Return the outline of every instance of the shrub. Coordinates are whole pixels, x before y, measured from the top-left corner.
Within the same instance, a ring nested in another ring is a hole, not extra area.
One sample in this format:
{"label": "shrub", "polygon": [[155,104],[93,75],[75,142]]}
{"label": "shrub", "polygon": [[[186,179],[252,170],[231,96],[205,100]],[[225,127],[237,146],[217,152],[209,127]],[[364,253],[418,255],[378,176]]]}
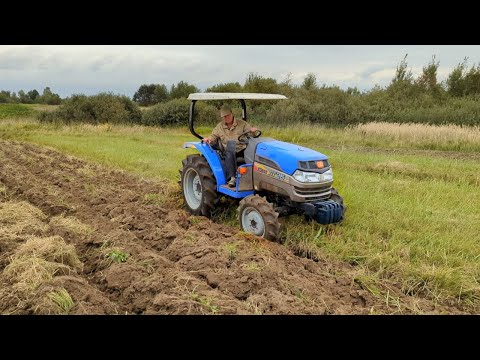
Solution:
{"label": "shrub", "polygon": [[[197,102],[195,109],[195,124],[204,125],[214,125],[221,121],[218,108],[210,102]],[[241,109],[238,113],[241,119]]]}
{"label": "shrub", "polygon": [[[186,99],[175,99],[170,101],[156,105],[144,112],[142,122],[144,125],[157,126],[167,126],[178,125],[187,126],[188,122],[189,114],[190,101]],[[195,123],[198,125],[212,125],[218,123],[220,120],[217,108],[208,102],[197,102],[195,109]]]}
{"label": "shrub", "polygon": [[182,98],[183,99],[176,99],[163,103],[158,104],[143,112],[142,124],[146,125],[155,126],[168,126],[182,124],[187,124],[189,111],[190,101]]}
{"label": "shrub", "polygon": [[73,123],[84,122],[93,124],[110,123],[114,124],[125,123],[140,123],[142,115],[137,105],[126,96],[116,95],[109,93],[101,93],[94,96],[74,95],[66,100],[57,110],[49,113],[44,112],[39,115],[39,119],[46,122],[53,121],[59,121],[67,123]]}
{"label": "shrub", "polygon": [[206,92],[214,92],[231,93],[235,93],[244,92],[243,89],[242,85],[239,84],[241,83],[235,82],[232,82],[228,83],[223,83],[215,85],[206,89]]}

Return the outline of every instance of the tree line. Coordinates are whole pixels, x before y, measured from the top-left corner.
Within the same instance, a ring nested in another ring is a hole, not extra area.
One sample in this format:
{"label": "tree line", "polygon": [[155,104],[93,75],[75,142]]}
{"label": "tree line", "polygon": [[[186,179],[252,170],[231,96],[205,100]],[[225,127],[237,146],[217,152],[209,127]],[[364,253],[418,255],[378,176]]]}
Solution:
{"label": "tree line", "polygon": [[[383,88],[377,85],[371,89],[362,92],[356,87],[343,90],[336,86],[319,85],[315,74],[311,73],[307,74],[300,85],[294,85],[289,75],[282,81],[268,77],[264,77],[256,73],[248,73],[243,85],[238,82],[220,83],[207,88],[205,92],[251,92],[280,93],[288,96],[305,95],[302,90],[313,91],[324,89],[335,89],[350,95],[358,96],[372,93],[385,92],[397,99],[412,99],[420,95],[430,95],[437,99],[444,99],[449,96],[458,98],[472,96],[480,94],[480,64],[469,66],[467,57],[452,70],[445,81],[439,82],[437,76],[440,62],[433,56],[431,61],[424,67],[421,73],[416,79],[408,68],[407,54],[396,68],[395,76],[387,86]],[[176,99],[185,98],[191,93],[202,91],[198,87],[185,81],[181,81],[168,87],[164,84],[142,84],[133,95],[132,100],[141,106],[150,106]],[[46,87],[41,95],[36,89],[26,92],[22,89],[17,93],[4,90],[0,91],[0,103],[20,103],[29,104],[33,103],[59,105],[63,99],[57,94],[52,92],[50,88]]]}
{"label": "tree line", "polygon": [[23,90],[19,90],[18,94],[14,92],[4,90],[0,91],[0,103],[11,103],[34,104],[38,104],[59,105],[62,101],[61,97],[57,94],[51,91],[50,87],[46,87],[41,95],[36,89],[34,89],[27,92]]}
{"label": "tree line", "polygon": [[[207,88],[205,92],[250,92],[279,93],[289,96],[305,95],[302,90],[313,91],[324,89],[336,89],[349,95],[366,96],[372,93],[384,92],[396,98],[408,98],[412,99],[420,95],[430,95],[436,99],[444,99],[448,97],[466,97],[480,94],[480,64],[468,66],[468,58],[466,58],[454,68],[443,82],[438,82],[438,70],[440,63],[433,55],[430,62],[422,68],[422,72],[416,79],[408,67],[407,54],[397,67],[395,75],[386,87],[374,86],[371,90],[360,91],[355,87],[342,90],[337,86],[319,85],[315,73],[307,74],[300,85],[294,85],[289,75],[282,81],[268,77],[264,77],[256,73],[249,73],[243,85],[238,82],[233,82],[217,84]],[[180,98],[186,98],[191,93],[201,91],[194,85],[181,80],[178,84],[171,85],[170,91],[165,84],[142,84],[133,96],[133,100],[141,106],[149,106]]]}
{"label": "tree line", "polygon": [[[256,123],[268,122],[272,124],[285,125],[297,122],[306,122],[331,126],[345,126],[375,121],[405,123],[480,125],[480,65],[469,66],[467,57],[451,71],[443,82],[438,80],[439,62],[434,55],[418,75],[414,76],[405,56],[396,66],[395,74],[387,85],[382,87],[377,85],[371,89],[361,91],[356,87],[344,89],[334,85],[320,85],[314,72],[307,74],[299,85],[294,84],[290,76],[280,80],[254,73],[249,73],[242,84],[238,82],[219,83],[207,88],[205,92],[252,92],[285,94],[289,100],[264,102],[256,101],[249,102],[249,119]],[[62,104],[58,111],[42,116],[42,120],[53,121],[101,123],[105,122],[120,123],[124,122],[155,126],[178,125],[185,125],[188,117],[189,102],[187,98],[190,93],[201,91],[198,87],[185,81],[181,81],[168,87],[164,84],[142,84],[131,98],[110,93],[103,93],[92,96],[74,95],[62,100]],[[212,124],[219,121],[217,108],[220,102],[199,102],[197,107],[199,123]],[[21,95],[33,101],[37,101],[43,96],[43,102],[51,93],[48,87],[40,97],[32,91]],[[147,107],[140,111],[138,105]],[[232,106],[238,106],[237,102],[232,102]]]}
{"label": "tree line", "polygon": [[[250,102],[250,119],[258,123],[265,122],[281,125],[297,122],[306,122],[337,126],[344,126],[375,121],[380,122],[474,125],[480,125],[480,65],[469,66],[467,57],[451,71],[443,82],[438,80],[439,61],[434,57],[423,67],[421,73],[415,77],[407,62],[407,54],[396,67],[394,76],[386,86],[375,85],[372,89],[360,91],[356,86],[344,89],[334,85],[320,85],[314,72],[307,74],[300,85],[295,85],[289,75],[281,81],[250,72],[243,83],[233,82],[217,84],[207,88],[205,92],[247,92],[276,93],[285,95],[290,99],[280,102]],[[160,125],[183,124],[188,110],[188,102],[186,98],[189,93],[200,91],[195,86],[182,81],[180,86],[172,85],[170,93],[164,84],[142,85],[133,98],[139,105],[150,106],[143,112],[142,123],[149,125]],[[212,101],[200,110],[200,118],[217,120],[213,107],[219,105]],[[159,93],[159,88],[163,89],[161,99],[146,95]]]}

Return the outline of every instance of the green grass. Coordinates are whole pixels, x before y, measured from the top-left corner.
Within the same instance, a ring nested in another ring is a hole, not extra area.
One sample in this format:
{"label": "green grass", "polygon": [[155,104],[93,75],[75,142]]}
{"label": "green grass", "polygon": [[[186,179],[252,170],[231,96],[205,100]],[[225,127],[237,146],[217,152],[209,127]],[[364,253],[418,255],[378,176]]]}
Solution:
{"label": "green grass", "polygon": [[144,202],[144,203],[149,204],[160,206],[164,204],[166,201],[167,200],[165,195],[161,194],[151,193],[147,194],[145,194],[143,198]]}
{"label": "green grass", "polygon": [[223,248],[226,253],[228,257],[228,259],[231,263],[236,258],[238,249],[237,250],[238,244],[239,243],[235,242],[233,243],[229,243],[225,244]]}
{"label": "green grass", "polygon": [[478,207],[480,203],[480,188],[462,182],[454,183],[441,180],[419,180],[397,175],[383,175],[360,170],[351,171],[341,169],[336,172],[337,176],[345,179],[339,187],[348,207],[346,221],[339,226],[329,227],[330,231],[318,237],[314,231],[322,226],[306,228],[291,222],[287,224],[296,235],[295,243],[307,239],[315,243],[325,252],[355,264],[361,264],[377,274],[378,278],[393,277],[397,279],[412,293],[423,290],[427,282],[430,290],[435,292],[446,291],[445,296],[473,298],[480,296],[478,280],[480,276],[480,213]]}
{"label": "green grass", "polygon": [[[328,155],[333,167],[336,187],[344,198],[348,208],[346,219],[342,224],[325,226],[304,222],[303,217],[293,216],[284,220],[285,225],[282,233],[286,244],[305,256],[314,257],[318,254],[350,262],[366,273],[359,278],[369,289],[382,289],[379,285],[386,279],[400,283],[405,293],[424,294],[439,300],[459,300],[466,304],[480,305],[480,157],[478,153],[480,146],[475,139],[450,145],[430,139],[419,139],[416,144],[412,139],[383,137],[377,134],[364,135],[348,130],[294,126],[286,129],[264,128],[264,135],[307,146]],[[173,184],[177,181],[181,160],[194,151],[182,149],[183,141],[196,141],[186,128],[170,129],[117,126],[78,126],[64,127],[41,125],[34,121],[13,121],[0,123],[0,137],[31,141],[38,144],[52,146],[62,151],[110,166],[127,170],[146,177],[169,179]],[[235,259],[236,247],[230,244],[224,249],[231,260]],[[217,216],[216,221],[235,223],[233,212],[224,218]],[[153,194],[145,194],[144,200],[149,203],[162,202]],[[212,128],[199,128],[197,132],[207,135]]]}
{"label": "green grass", "polygon": [[59,312],[62,314],[68,314],[75,305],[73,300],[67,290],[63,288],[58,289],[60,290],[54,291],[53,291],[47,294],[48,299],[54,303],[58,308]]}
{"label": "green grass", "polygon": [[208,313],[213,315],[217,314],[219,310],[219,306],[212,303],[214,299],[208,296],[202,296],[195,291],[195,289],[194,288],[190,294],[191,299],[196,302],[200,304],[207,312]]}
{"label": "green grass", "polygon": [[113,262],[120,263],[126,262],[130,255],[118,249],[112,249],[112,250],[105,254],[105,257]]}
{"label": "green grass", "polygon": [[121,126],[115,127],[113,131],[111,126],[83,126],[61,127],[50,125],[40,125],[37,121],[19,123],[17,127],[13,121],[0,127],[0,138],[11,138],[29,141],[44,145],[51,146],[68,153],[109,166],[122,169],[148,177],[175,180],[178,176],[179,164],[186,154],[194,153],[194,150],[181,148],[184,142],[193,140],[191,135],[187,131]]}
{"label": "green grass", "polygon": [[24,118],[32,116],[37,112],[31,106],[23,104],[0,104],[0,119],[19,118]]}
{"label": "green grass", "polygon": [[250,262],[242,264],[241,267],[245,270],[255,272],[261,271],[262,270],[262,266],[257,263],[258,262],[251,261]]}

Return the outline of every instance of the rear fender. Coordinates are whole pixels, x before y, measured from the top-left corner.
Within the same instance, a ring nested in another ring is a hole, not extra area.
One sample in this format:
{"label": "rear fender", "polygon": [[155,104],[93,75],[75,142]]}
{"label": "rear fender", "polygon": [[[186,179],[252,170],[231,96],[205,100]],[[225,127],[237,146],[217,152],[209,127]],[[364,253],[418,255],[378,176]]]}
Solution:
{"label": "rear fender", "polygon": [[187,142],[183,144],[183,148],[195,148],[204,156],[211,168],[217,182],[217,187],[226,183],[225,175],[220,158],[216,151],[212,149],[210,145],[202,142]]}

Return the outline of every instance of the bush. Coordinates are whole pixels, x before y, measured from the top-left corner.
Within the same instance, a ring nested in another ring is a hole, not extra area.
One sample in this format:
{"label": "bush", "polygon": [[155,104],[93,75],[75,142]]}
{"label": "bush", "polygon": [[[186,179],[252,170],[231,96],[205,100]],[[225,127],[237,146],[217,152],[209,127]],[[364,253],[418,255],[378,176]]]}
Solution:
{"label": "bush", "polygon": [[354,107],[356,106],[363,111],[358,99],[353,100],[351,96],[337,88],[322,88],[308,91],[304,89],[299,90],[296,97],[276,103],[267,111],[265,117],[267,122],[280,125],[294,123],[303,123],[307,122],[335,126],[346,125],[358,121],[355,117],[356,112]]}
{"label": "bush", "polygon": [[374,90],[364,94],[353,95],[336,88],[323,88],[316,90],[306,91],[302,89],[297,90],[295,96],[287,100],[278,102],[266,111],[264,115],[259,113],[257,109],[250,113],[255,115],[255,123],[265,121],[271,124],[280,125],[305,122],[322,124],[329,126],[343,126],[371,122],[386,122],[409,123],[471,125],[480,125],[480,96],[474,96],[459,98],[444,96],[438,96],[427,93],[419,93],[414,97],[406,97],[398,98],[397,95],[384,90]]}
{"label": "bush", "polygon": [[101,93],[94,96],[74,95],[70,98],[66,99],[64,103],[56,110],[52,112],[44,112],[39,115],[39,120],[47,122],[58,121],[66,123],[73,123],[84,122],[93,124],[110,123],[114,124],[129,123],[140,123],[142,115],[137,105],[126,96],[116,95],[109,93]]}
{"label": "bush", "polygon": [[311,107],[307,100],[299,98],[291,99],[285,100],[277,104],[268,111],[265,119],[268,123],[281,126],[282,125],[286,125],[290,123],[295,123],[310,122],[310,117],[306,109]]}
{"label": "bush", "polygon": [[[176,99],[156,105],[149,109],[143,112],[142,124],[152,126],[168,126],[177,125],[188,126],[190,101],[186,99]],[[218,123],[220,120],[218,111],[216,107],[207,102],[197,102],[195,109],[195,125],[212,125]]]}
{"label": "bush", "polygon": [[232,82],[228,83],[224,83],[215,85],[206,89],[206,92],[210,92],[235,93],[243,92],[243,87],[237,82]]}
{"label": "bush", "polygon": [[[222,120],[220,117],[218,108],[210,102],[197,102],[195,109],[195,124],[202,125],[215,125]],[[238,115],[241,119],[241,110],[239,110]],[[233,110],[235,114],[236,113],[234,108]]]}
{"label": "bush", "polygon": [[182,98],[183,99],[176,99],[163,103],[158,104],[143,112],[142,124],[146,125],[155,126],[168,126],[188,123],[190,101]]}

